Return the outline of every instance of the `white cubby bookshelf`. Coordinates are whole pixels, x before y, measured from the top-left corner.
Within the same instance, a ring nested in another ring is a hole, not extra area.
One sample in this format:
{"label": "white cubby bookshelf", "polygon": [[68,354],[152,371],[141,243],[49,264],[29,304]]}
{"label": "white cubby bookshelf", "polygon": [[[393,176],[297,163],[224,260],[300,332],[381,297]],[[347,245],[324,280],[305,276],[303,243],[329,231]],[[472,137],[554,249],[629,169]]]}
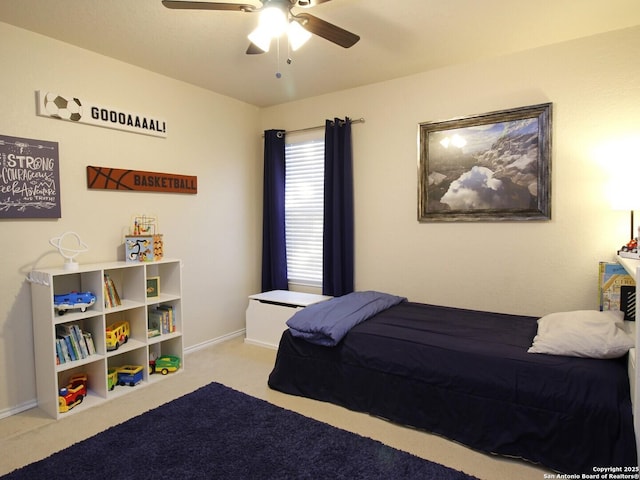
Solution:
{"label": "white cubby bookshelf", "polygon": [[[154,262],[144,263],[116,262],[82,265],[76,270],[71,271],[60,268],[34,270],[30,275],[32,300],[37,396],[38,405],[43,411],[55,418],[63,417],[135,390],[147,384],[167,378],[158,373],[151,374],[148,367],[150,354],[157,356],[173,355],[181,358],[181,368],[174,375],[180,372],[184,366],[182,326],[182,293],[181,260],[164,259]],[[58,363],[56,355],[56,326],[77,324],[83,332],[90,332],[95,346],[95,354],[77,360]],[[86,373],[88,377],[88,392],[83,401],[67,412],[60,413],[58,406],[59,389],[67,385],[69,378],[76,373]],[[62,316],[54,307],[54,295],[74,292],[90,291],[96,295],[96,302],[83,312],[79,309],[67,310]],[[162,305],[169,305],[173,308],[174,327],[173,331],[148,338],[148,311]],[[134,387],[118,386],[109,390],[107,370],[125,365],[143,366],[143,381]],[[129,321],[130,335],[128,341],[114,350],[107,351],[105,332],[107,326],[120,321]],[[105,307],[104,274],[111,278],[122,303],[117,306]],[[147,297],[147,278],[159,277],[159,296]]]}

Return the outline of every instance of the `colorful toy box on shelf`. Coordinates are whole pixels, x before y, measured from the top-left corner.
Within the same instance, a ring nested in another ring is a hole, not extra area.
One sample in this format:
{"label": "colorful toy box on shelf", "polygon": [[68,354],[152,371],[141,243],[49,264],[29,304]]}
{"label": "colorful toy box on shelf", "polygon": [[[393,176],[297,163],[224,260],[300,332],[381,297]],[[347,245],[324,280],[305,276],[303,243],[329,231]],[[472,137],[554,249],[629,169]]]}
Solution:
{"label": "colorful toy box on shelf", "polygon": [[163,242],[162,235],[157,233],[156,226],[156,218],[143,215],[135,217],[133,223],[130,235],[125,235],[125,260],[128,262],[153,262],[163,259]]}

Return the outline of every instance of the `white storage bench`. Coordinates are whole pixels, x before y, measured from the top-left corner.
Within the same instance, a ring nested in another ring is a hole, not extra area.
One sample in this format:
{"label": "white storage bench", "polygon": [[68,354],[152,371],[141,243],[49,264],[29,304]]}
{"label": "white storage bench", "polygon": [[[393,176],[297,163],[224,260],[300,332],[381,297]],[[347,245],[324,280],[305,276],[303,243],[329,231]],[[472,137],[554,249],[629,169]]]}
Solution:
{"label": "white storage bench", "polygon": [[282,333],[287,329],[286,322],[295,312],[309,305],[333,298],[329,296],[282,290],[275,290],[249,296],[249,303],[246,313],[246,332],[245,343],[257,345],[270,348],[277,349]]}

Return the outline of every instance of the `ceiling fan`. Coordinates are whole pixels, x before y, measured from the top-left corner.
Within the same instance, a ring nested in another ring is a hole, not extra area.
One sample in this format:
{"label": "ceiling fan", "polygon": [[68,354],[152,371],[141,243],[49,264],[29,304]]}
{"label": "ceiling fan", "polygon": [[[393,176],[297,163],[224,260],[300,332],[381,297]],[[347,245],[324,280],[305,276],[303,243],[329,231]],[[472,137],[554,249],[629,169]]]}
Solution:
{"label": "ceiling fan", "polygon": [[267,52],[272,39],[286,33],[293,50],[297,50],[313,34],[321,37],[344,48],[349,48],[359,41],[359,36],[310,14],[306,13],[293,13],[292,8],[297,7],[307,9],[331,0],[261,0],[261,7],[249,4],[200,1],[172,0],[162,0],[162,4],[167,8],[175,9],[235,11],[249,13],[260,12],[259,25],[249,36],[251,43],[246,52],[248,54],[258,54]]}

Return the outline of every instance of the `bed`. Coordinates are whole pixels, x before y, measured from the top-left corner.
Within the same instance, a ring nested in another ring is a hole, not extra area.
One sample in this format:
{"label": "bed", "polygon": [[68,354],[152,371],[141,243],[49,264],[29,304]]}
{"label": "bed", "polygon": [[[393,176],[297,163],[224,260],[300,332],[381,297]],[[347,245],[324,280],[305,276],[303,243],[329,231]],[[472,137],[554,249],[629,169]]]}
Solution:
{"label": "bed", "polygon": [[328,402],[438,434],[484,452],[522,458],[563,473],[594,473],[594,467],[635,466],[637,462],[626,355],[611,360],[528,353],[538,328],[538,318],[476,311],[401,301],[364,319],[353,320],[332,346],[316,344],[291,333],[300,333],[290,328],[282,334],[274,368],[267,381],[271,389]]}

